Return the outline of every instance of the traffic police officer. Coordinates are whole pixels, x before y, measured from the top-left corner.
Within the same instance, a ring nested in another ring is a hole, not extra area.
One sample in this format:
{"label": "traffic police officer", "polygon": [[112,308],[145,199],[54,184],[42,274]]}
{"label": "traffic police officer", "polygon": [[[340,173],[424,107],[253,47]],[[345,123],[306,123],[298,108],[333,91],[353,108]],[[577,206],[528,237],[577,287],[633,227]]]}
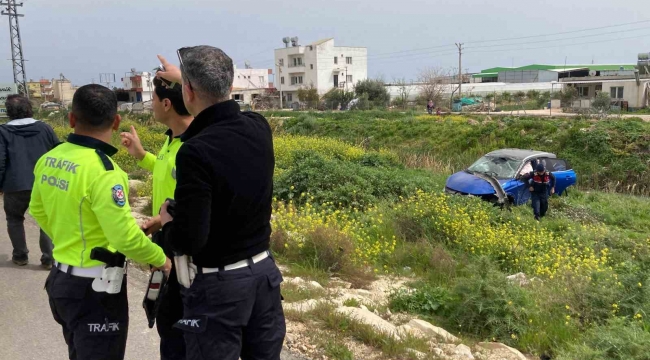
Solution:
{"label": "traffic police officer", "polygon": [[[53,239],[55,264],[46,281],[46,288],[53,317],[62,327],[65,340],[68,346],[70,359],[117,360],[124,358],[128,327],[128,305],[123,265],[111,267],[91,258],[94,249],[101,248],[121,253],[139,263],[150,264],[169,274],[171,264],[160,247],[152,243],[141,230],[132,215],[128,200],[128,177],[110,157],[118,151],[109,144],[113,130],[119,129],[120,117],[117,113],[117,99],[113,92],[101,85],[86,85],[76,90],[69,119],[75,134],[69,135],[68,141],[42,156],[34,168],[35,179],[30,205],[30,212],[44,231]],[[116,273],[120,275],[113,278],[112,286],[121,285],[108,291],[106,279]]]}
{"label": "traffic police officer", "polygon": [[[190,124],[193,118],[186,109],[183,102],[181,84],[167,84],[155,77],[152,106],[155,119],[170,129],[166,132],[167,138],[157,156],[145,151],[133,126],[130,132],[121,133],[122,143],[132,156],[139,160],[138,166],[153,173],[153,182],[152,217],[143,227],[148,234],[158,231],[161,226],[159,212],[161,206],[167,198],[173,198],[176,185],[176,155],[182,143],[180,137]],[[173,327],[177,321],[183,317],[183,306],[175,270],[173,269],[167,281],[167,292],[161,300],[156,317],[156,326],[161,339],[160,350],[162,360],[180,360],[185,359],[185,343],[182,330]]]}
{"label": "traffic police officer", "polygon": [[[161,212],[165,244],[181,256],[175,256],[176,269],[182,288],[184,318],[175,325],[185,332],[188,360],[247,360],[252,359],[279,360],[286,329],[280,294],[281,274],[269,251],[270,240],[274,159],[272,131],[266,119],[259,114],[241,111],[238,104],[230,98],[234,72],[232,60],[222,50],[208,46],[181,48],[178,52],[182,72],[161,58],[165,71],[158,73],[158,77],[182,84],[184,104],[195,118],[182,136],[183,144],[177,155],[177,182],[173,220],[168,212],[169,202],[164,203]],[[180,267],[187,259],[190,266]]]}

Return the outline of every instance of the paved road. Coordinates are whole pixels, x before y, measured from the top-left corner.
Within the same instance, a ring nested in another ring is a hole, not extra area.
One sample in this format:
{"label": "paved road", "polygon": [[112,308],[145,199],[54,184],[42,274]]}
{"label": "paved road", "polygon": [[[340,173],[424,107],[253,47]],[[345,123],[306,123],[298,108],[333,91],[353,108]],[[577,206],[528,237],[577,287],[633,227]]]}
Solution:
{"label": "paved road", "polygon": [[[43,286],[48,273],[40,267],[40,251],[38,245],[38,228],[32,218],[28,218],[25,225],[30,253],[30,263],[23,267],[15,266],[11,261],[12,247],[7,234],[4,212],[0,210],[0,360],[67,360],[67,347],[63,339],[60,326],[53,320]],[[128,289],[130,308],[130,324],[126,355],[127,360],[149,360],[159,359],[159,339],[155,330],[148,328],[144,312],[140,306],[148,279],[146,274],[131,267],[128,278]],[[302,360],[288,353],[282,356],[282,360]],[[0,199],[0,209],[2,209],[2,199]]]}

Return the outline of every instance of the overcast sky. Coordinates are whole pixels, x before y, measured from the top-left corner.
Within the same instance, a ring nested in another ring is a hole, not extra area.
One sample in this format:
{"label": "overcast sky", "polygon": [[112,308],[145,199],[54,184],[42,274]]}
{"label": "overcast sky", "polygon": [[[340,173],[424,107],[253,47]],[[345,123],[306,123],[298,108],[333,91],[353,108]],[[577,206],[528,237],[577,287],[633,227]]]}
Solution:
{"label": "overcast sky", "polygon": [[[273,49],[283,47],[282,36],[299,36],[301,45],[334,36],[337,45],[364,46],[368,48],[370,77],[382,76],[386,80],[398,78],[414,79],[421,68],[459,66],[454,42],[466,42],[466,53],[463,57],[463,68],[473,72],[496,66],[521,66],[533,63],[551,64],[580,63],[635,63],[639,52],[650,52],[650,22],[551,36],[489,42],[485,41],[564,32],[650,20],[648,0],[570,0],[556,1],[506,0],[490,1],[342,0],[317,1],[313,0],[278,1],[164,0],[99,1],[83,0],[24,0],[24,6],[18,10],[26,15],[20,21],[28,79],[53,78],[62,73],[76,85],[99,81],[99,73],[115,73],[118,80],[133,67],[142,72],[150,70],[158,64],[155,54],[161,53],[176,62],[175,50],[181,46],[206,44],[223,48],[241,68],[247,59],[257,68],[273,67]],[[0,20],[0,57],[5,63],[0,68],[0,83],[12,82],[9,39],[8,18],[3,16]]]}

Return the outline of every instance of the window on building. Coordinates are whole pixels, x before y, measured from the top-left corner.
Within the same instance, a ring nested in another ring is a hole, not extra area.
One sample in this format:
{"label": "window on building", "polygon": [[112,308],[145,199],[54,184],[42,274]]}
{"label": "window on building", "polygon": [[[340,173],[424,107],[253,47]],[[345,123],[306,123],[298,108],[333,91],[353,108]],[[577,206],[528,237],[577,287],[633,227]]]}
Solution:
{"label": "window on building", "polygon": [[302,58],[298,57],[294,58],[293,59],[293,66],[301,66],[302,64]]}
{"label": "window on building", "polygon": [[232,97],[233,100],[242,100],[243,102],[243,95],[241,94],[233,94]]}
{"label": "window on building", "polygon": [[352,57],[346,57],[346,64],[352,64]]}
{"label": "window on building", "polygon": [[338,64],[338,58],[336,57],[334,57],[334,64]]}
{"label": "window on building", "polygon": [[353,78],[352,75],[347,75],[346,77],[346,81],[347,83],[351,83],[353,82]]}
{"label": "window on building", "polygon": [[284,66],[284,59],[279,59],[279,64],[280,66]]}
{"label": "window on building", "polygon": [[286,98],[288,102],[291,102],[292,100],[292,95],[291,93],[287,93],[287,94]]}
{"label": "window on building", "polygon": [[616,99],[623,99],[624,95],[624,87],[610,87],[610,94],[611,98]]}
{"label": "window on building", "polygon": [[248,80],[249,79],[252,77],[248,76]]}
{"label": "window on building", "polygon": [[310,64],[310,69],[313,70],[313,64]]}
{"label": "window on building", "polygon": [[291,85],[294,85],[303,84],[303,76],[295,76],[291,77]]}
{"label": "window on building", "polygon": [[579,86],[578,88],[577,86],[578,94],[581,97],[588,97],[589,95],[589,87],[587,86]]}
{"label": "window on building", "polygon": [[285,78],[283,77],[281,77],[281,84],[284,84],[285,82]]}
{"label": "window on building", "polygon": [[264,76],[259,76],[259,82],[260,84],[264,84],[265,80]]}

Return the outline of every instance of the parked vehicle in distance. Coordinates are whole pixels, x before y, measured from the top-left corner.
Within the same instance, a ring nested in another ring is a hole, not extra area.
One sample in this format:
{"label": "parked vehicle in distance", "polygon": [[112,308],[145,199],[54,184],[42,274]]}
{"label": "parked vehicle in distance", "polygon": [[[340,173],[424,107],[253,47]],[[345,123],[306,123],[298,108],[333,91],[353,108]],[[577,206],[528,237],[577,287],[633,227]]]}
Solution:
{"label": "parked vehicle in distance", "polygon": [[40,105],[41,109],[42,110],[49,111],[60,110],[61,106],[60,104],[52,102],[44,102],[44,103]]}
{"label": "parked vehicle in distance", "polygon": [[531,172],[539,162],[543,163],[548,171],[555,175],[556,180],[555,191],[558,195],[565,193],[568,187],[576,184],[577,176],[566,160],[559,159],[552,153],[531,150],[513,149],[501,149],[486,154],[465,170],[451,175],[446,181],[445,192],[452,194],[469,195],[480,197],[487,201],[496,202],[502,197],[511,204],[518,205],[525,204],[530,198],[529,185],[518,179],[519,176]]}

